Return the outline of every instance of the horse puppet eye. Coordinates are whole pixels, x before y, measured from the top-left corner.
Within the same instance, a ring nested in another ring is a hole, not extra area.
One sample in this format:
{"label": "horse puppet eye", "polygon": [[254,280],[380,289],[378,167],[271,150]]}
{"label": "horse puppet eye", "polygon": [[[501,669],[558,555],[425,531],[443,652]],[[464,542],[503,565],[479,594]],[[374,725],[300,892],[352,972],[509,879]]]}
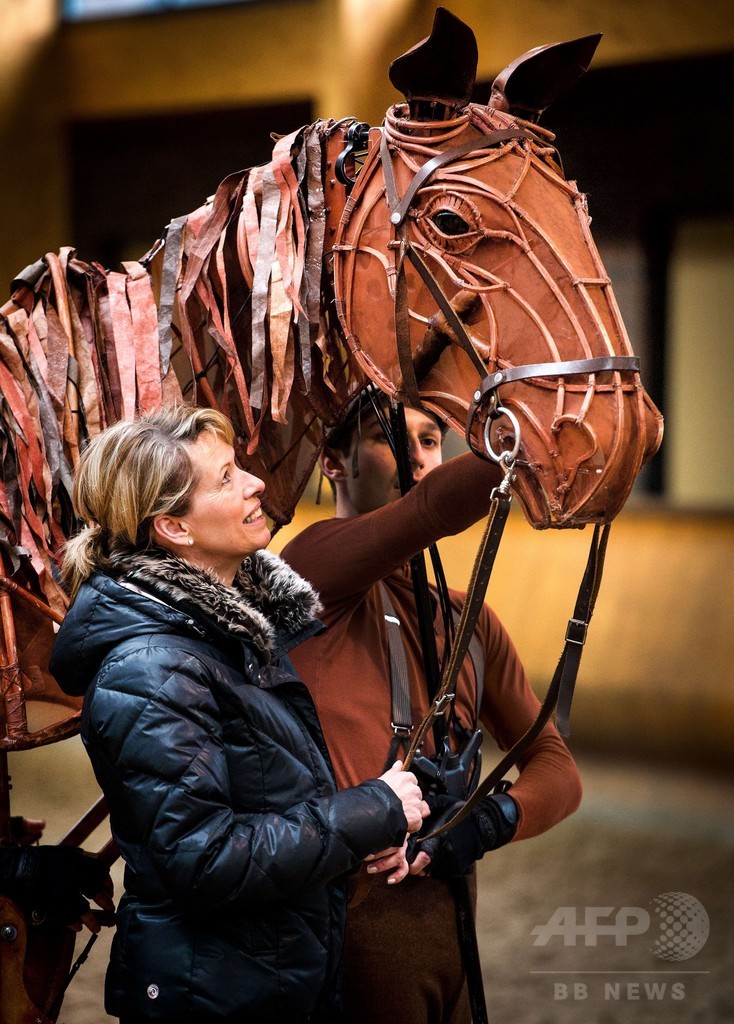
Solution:
{"label": "horse puppet eye", "polygon": [[468,233],[471,229],[469,224],[460,216],[452,211],[444,210],[439,210],[431,219],[443,234],[450,236],[459,236]]}
{"label": "horse puppet eye", "polygon": [[417,223],[431,242],[445,251],[455,253],[465,253],[474,248],[482,236],[480,214],[474,204],[465,197],[454,193],[440,192],[432,197],[416,219]]}

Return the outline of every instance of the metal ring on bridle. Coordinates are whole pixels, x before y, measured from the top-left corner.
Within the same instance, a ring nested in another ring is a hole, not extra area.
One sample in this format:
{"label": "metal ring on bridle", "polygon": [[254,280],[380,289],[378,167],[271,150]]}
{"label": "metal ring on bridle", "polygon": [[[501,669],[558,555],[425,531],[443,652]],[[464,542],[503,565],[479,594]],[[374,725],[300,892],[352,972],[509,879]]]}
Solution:
{"label": "metal ring on bridle", "polygon": [[[487,453],[494,462],[507,466],[515,463],[520,447],[520,425],[518,419],[510,409],[497,404],[486,421],[484,427],[484,442]],[[503,415],[508,418],[514,430],[515,440],[512,448],[498,453],[493,450],[490,439],[490,431],[493,420],[498,418]]]}

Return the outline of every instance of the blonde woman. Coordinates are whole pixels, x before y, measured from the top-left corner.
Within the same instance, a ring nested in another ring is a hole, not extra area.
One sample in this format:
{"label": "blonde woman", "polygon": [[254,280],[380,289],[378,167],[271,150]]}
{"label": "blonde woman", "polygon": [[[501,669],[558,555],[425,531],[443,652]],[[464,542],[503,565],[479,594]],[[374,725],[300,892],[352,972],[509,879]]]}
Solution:
{"label": "blonde woman", "polygon": [[381,777],[338,793],[312,702],[288,661],[287,650],[318,630],[318,599],[311,587],[265,548],[271,536],[260,503],[264,483],[235,464],[230,421],[217,412],[180,406],[132,424],[116,424],[94,439],[83,454],[75,484],[75,507],[86,528],[68,545],[62,572],[74,600],[57,638],[51,669],[66,692],[85,695],[81,735],[110,808],[112,831],[127,865],[106,989],[106,1009],[127,1024],[143,1022],[301,1022],[327,1019],[337,1005],[336,982],[345,911],[345,874],[375,852],[395,882],[407,872],[402,844],[428,812],[414,777],[395,766]]}

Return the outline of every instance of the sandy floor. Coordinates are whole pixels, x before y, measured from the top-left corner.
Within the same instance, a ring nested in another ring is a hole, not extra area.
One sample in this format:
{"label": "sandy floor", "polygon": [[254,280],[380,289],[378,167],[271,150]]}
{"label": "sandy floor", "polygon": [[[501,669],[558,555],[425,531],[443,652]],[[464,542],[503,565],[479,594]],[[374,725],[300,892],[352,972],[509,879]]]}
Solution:
{"label": "sandy floor", "polygon": [[[478,927],[491,1024],[733,1024],[734,1010],[731,951],[734,938],[734,786],[721,779],[654,767],[615,764],[579,757],[586,793],[580,812],[543,837],[496,851],[480,863]],[[94,797],[96,790],[78,740],[11,756],[14,812],[48,817],[48,839],[57,840]],[[65,1024],[104,1024],[102,985],[110,933],[97,942],[69,989],[59,1021]],[[664,894],[687,894],[701,905],[711,926],[708,938],[696,954],[671,960],[703,942],[705,921],[699,906],[696,921],[675,911],[685,907],[681,897]],[[121,872],[115,871],[118,893]]]}

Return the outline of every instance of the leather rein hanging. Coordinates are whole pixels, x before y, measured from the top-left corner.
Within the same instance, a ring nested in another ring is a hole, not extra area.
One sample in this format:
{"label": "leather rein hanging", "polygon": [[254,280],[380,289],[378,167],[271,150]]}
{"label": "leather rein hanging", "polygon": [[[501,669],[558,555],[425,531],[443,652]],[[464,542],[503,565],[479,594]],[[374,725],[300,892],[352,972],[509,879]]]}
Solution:
{"label": "leather rein hanging", "polygon": [[[466,434],[471,448],[471,431],[477,414],[484,405],[490,406],[485,429],[485,445],[489,457],[504,467],[505,479],[492,492],[490,510],[452,647],[439,687],[425,718],[415,732],[403,765],[407,771],[436,719],[442,717],[455,698],[456,681],[476,626],[510,507],[513,466],[520,447],[520,427],[513,413],[499,404],[498,389],[504,384],[532,378],[577,376],[609,371],[639,372],[639,360],[633,356],[607,356],[558,362],[547,362],[497,369],[489,375],[463,324],[419,252],[407,238],[406,217],[420,186],[441,166],[468,154],[506,141],[533,138],[529,129],[500,129],[443,152],[426,162],[416,173],[402,198],[398,196],[388,141],[383,129],[380,147],[386,197],[396,238],[391,245],[396,248],[395,321],[397,349],[404,392],[411,404],[421,405],[410,345],[410,328],[405,259],[410,261],[437,302],[457,342],[478,370],[481,380],[468,411]],[[532,744],[555,711],[557,727],[562,736],[569,736],[569,713],[583,647],[601,581],[610,524],[595,526],[587,563],[573,613],[568,624],[563,650],[547,693],[534,722],[483,781],[453,818],[421,841],[440,834],[459,824],[487,794],[491,793]],[[491,450],[488,430],[493,419],[507,415],[515,429],[514,449],[497,454]]]}

